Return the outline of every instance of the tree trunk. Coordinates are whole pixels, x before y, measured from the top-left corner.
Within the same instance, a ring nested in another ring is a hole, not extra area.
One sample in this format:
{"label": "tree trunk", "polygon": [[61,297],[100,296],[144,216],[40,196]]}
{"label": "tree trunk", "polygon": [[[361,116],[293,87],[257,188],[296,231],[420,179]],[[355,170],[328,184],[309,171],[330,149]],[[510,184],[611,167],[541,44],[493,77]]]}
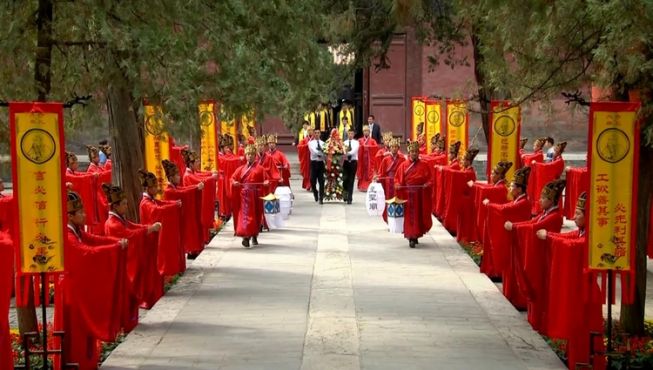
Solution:
{"label": "tree trunk", "polygon": [[623,328],[626,332],[632,335],[639,335],[644,334],[644,321],[646,290],[647,264],[647,241],[648,241],[651,194],[653,190],[653,169],[650,164],[653,163],[653,149],[642,146],[640,150],[638,185],[637,216],[636,255],[636,260],[634,268],[636,269],[636,289],[633,304],[621,304],[620,320]]}
{"label": "tree trunk", "polygon": [[124,72],[118,70],[108,89],[107,104],[109,115],[109,127],[113,142],[114,168],[114,183],[119,184],[125,190],[130,207],[127,218],[138,221],[140,199],[143,190],[138,175],[138,170],[144,167],[144,139],[143,126],[138,122],[137,103],[132,95],[133,84]]}
{"label": "tree trunk", "polygon": [[[34,79],[37,95],[37,100],[42,102],[46,101],[51,89],[51,65],[52,43],[53,0],[39,0],[36,23],[37,27],[37,45],[35,59]],[[27,289],[28,299],[25,307],[17,307],[17,315],[20,334],[38,331],[38,324],[34,300],[34,292],[33,279],[28,276],[19,278],[23,280],[23,287]]]}
{"label": "tree trunk", "polygon": [[481,66],[484,60],[484,57],[481,51],[481,41],[477,35],[478,33],[478,27],[473,25],[472,30],[471,37],[473,49],[474,63],[474,73],[478,89],[479,101],[481,113],[482,126],[485,136],[486,143],[489,143],[490,127],[489,117],[490,103],[490,95],[491,95],[486,87],[486,83],[485,74]]}

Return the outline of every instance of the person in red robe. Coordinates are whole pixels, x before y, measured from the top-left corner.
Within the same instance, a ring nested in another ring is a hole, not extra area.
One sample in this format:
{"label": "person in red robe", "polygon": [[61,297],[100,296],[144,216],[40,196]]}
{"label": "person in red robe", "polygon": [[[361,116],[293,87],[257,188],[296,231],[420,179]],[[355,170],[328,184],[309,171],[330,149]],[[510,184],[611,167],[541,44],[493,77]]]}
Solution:
{"label": "person in red robe", "polygon": [[0,232],[5,232],[11,235],[14,231],[14,210],[15,204],[13,196],[7,196],[2,193],[5,189],[4,183],[2,179],[0,179]]}
{"label": "person in red robe", "polygon": [[581,193],[589,191],[589,173],[587,167],[574,167],[566,166],[565,171],[566,184],[564,203],[564,214],[566,219],[574,219],[575,217],[576,201]]}
{"label": "person in red robe", "polygon": [[127,332],[131,331],[138,323],[138,307],[150,309],[163,294],[163,276],[159,273],[157,263],[158,241],[158,232],[161,228],[161,222],[156,222],[150,225],[132,223],[126,219],[126,214],[129,208],[125,193],[120,187],[104,184],[103,190],[110,206],[108,218],[105,224],[105,236],[128,239],[130,247],[127,254],[127,268],[128,294],[125,300],[123,322],[123,329]]}
{"label": "person in red robe", "polygon": [[520,138],[520,142],[519,143],[520,147],[519,151],[520,159],[522,155],[526,153],[525,147],[528,141],[528,138]]}
{"label": "person in red robe", "polygon": [[[87,173],[97,174],[96,185],[95,183],[96,189],[95,203],[97,218],[96,223],[90,227],[89,231],[98,235],[103,235],[104,231],[104,224],[107,218],[109,207],[103,192],[102,187],[103,183],[111,183],[111,172],[106,170],[106,167],[100,164],[100,157],[98,147],[87,145],[88,156],[90,163],[87,169]],[[109,147],[108,152],[111,152]],[[108,166],[111,166],[110,161]]]}
{"label": "person in red robe", "polygon": [[397,198],[406,200],[404,212],[404,228],[403,233],[405,238],[409,240],[409,246],[414,249],[418,243],[418,239],[432,228],[431,209],[431,186],[432,172],[428,165],[423,161],[419,160],[419,144],[416,142],[411,142],[408,146],[410,160],[405,161],[398,166],[395,176],[395,185]]}
{"label": "person in red robe", "polygon": [[519,288],[526,296],[527,300],[528,320],[534,329],[541,333],[546,327],[546,319],[545,315],[547,306],[546,295],[548,284],[546,273],[549,269],[546,256],[546,248],[542,241],[536,237],[536,232],[542,228],[550,232],[560,232],[563,220],[562,211],[558,206],[560,197],[565,186],[565,181],[560,179],[549,182],[543,189],[539,200],[542,211],[530,220],[513,223],[507,220],[503,227],[514,234],[512,248],[515,274]]}
{"label": "person in red robe", "polygon": [[226,220],[230,219],[232,215],[232,198],[231,177],[237,168],[244,163],[244,157],[242,158],[235,155],[232,150],[233,144],[233,139],[231,135],[225,134],[224,152],[219,154],[218,158],[219,178],[218,195],[220,206],[220,214],[223,219]]}
{"label": "person in red robe", "polygon": [[102,145],[98,148],[103,152],[104,152],[106,156],[106,160],[102,168],[105,171],[112,171],[112,161],[111,156],[112,158],[112,147],[108,145]]}
{"label": "person in red robe", "polygon": [[484,199],[483,203],[486,207],[485,229],[482,240],[483,246],[483,256],[481,262],[480,271],[492,278],[500,277],[503,283],[503,294],[516,308],[522,309],[526,308],[526,299],[517,285],[515,270],[513,266],[512,244],[513,240],[511,233],[504,228],[506,222],[514,223],[529,220],[531,216],[530,209],[531,205],[526,193],[528,179],[531,171],[530,167],[523,167],[515,171],[513,180],[510,185],[509,191],[512,201],[506,199],[494,201],[488,198]]}
{"label": "person in red robe", "polygon": [[308,191],[311,191],[310,174],[310,153],[308,147],[308,142],[312,139],[313,135],[313,129],[309,125],[307,121],[305,121],[304,124],[306,134],[301,134],[297,146],[298,156],[300,164],[300,170],[302,177],[302,188]]}
{"label": "person in red robe", "polygon": [[[551,181],[560,178],[565,168],[564,160],[562,158],[562,154],[566,146],[566,142],[562,142],[555,145],[553,156],[553,160],[548,162],[539,162],[531,163],[532,170],[531,179],[529,183],[529,196],[532,195],[539,194],[544,186]],[[532,214],[536,214],[541,211],[539,203],[537,203],[532,205]]]}
{"label": "person in red robe", "polygon": [[12,294],[12,290],[14,285],[14,268],[13,245],[11,238],[8,234],[0,231],[0,368],[9,370],[13,369],[13,362],[9,328],[9,314],[10,302]]}
{"label": "person in red robe", "polygon": [[87,151],[88,151],[89,165],[87,169],[87,173],[98,173],[103,171],[103,170],[100,164],[100,159],[99,152],[98,148],[94,146],[86,145]]}
{"label": "person in red robe", "polygon": [[185,165],[185,173],[182,181],[183,187],[190,187],[203,183],[205,189],[201,192],[200,201],[201,224],[203,231],[203,241],[206,243],[210,242],[210,230],[214,228],[215,222],[215,205],[217,190],[216,191],[218,176],[218,172],[201,171],[201,160],[196,152],[185,149],[181,152]]}
{"label": "person in red robe", "polygon": [[234,212],[234,227],[235,235],[242,237],[242,245],[248,249],[250,246],[250,238],[253,245],[258,245],[258,238],[263,219],[263,202],[261,198],[266,195],[263,190],[268,184],[266,169],[260,165],[256,158],[257,148],[253,145],[248,145],[245,152],[247,163],[237,168],[231,179],[233,189],[235,193],[232,199]]}
{"label": "person in red robe", "polygon": [[417,136],[417,140],[419,144],[419,153],[420,155],[424,155],[428,154],[427,152],[426,137],[423,131],[424,131],[424,123],[420,121],[420,127],[419,125],[418,130],[419,134]]}
{"label": "person in red robe", "polygon": [[482,183],[469,180],[467,184],[471,191],[468,197],[462,198],[462,203],[459,208],[457,224],[457,241],[469,243],[482,241],[486,211],[486,207],[481,203],[485,199],[495,199],[499,202],[503,203],[507,198],[507,190],[505,178],[507,171],[512,167],[513,163],[508,161],[499,161],[492,170],[489,183]]}
{"label": "person in red robe", "polygon": [[185,187],[181,186],[181,180],[178,168],[176,164],[167,160],[163,160],[162,163],[168,181],[168,185],[164,191],[164,200],[182,200],[182,217],[183,227],[182,240],[189,258],[193,259],[198,256],[204,248],[204,233],[201,224],[201,192],[204,188],[204,183],[201,182],[196,185]]}
{"label": "person in red robe", "polygon": [[267,191],[270,193],[274,193],[278,184],[281,182],[281,175],[273,157],[269,152],[267,148],[267,140],[265,136],[260,136],[262,137],[257,138],[257,145],[258,155],[257,160],[258,164],[264,168],[268,180],[270,185]]}
{"label": "person in red robe", "polygon": [[[400,165],[407,160],[405,156],[399,153],[400,144],[399,139],[394,138],[386,142],[390,150],[390,155],[385,156],[381,162],[378,173],[374,181],[379,181],[383,187],[386,199],[391,199],[395,197],[395,176]],[[387,204],[383,214],[383,219],[387,224]]]}
{"label": "person in red robe", "polygon": [[78,171],[79,165],[78,158],[74,153],[66,152],[67,167],[65,176],[67,189],[74,191],[82,197],[85,209],[87,226],[90,231],[95,234],[102,234],[103,230],[102,215],[100,215],[100,201],[98,196],[101,196],[100,184],[98,186],[98,179],[100,175],[100,171],[93,173],[83,173]]}
{"label": "person in red robe", "polygon": [[63,329],[65,333],[63,346],[65,355],[62,363],[78,363],[80,370],[97,369],[99,360],[98,341],[113,342],[121,329],[122,298],[125,287],[126,250],[128,246],[128,240],[94,235],[83,231],[85,223],[85,213],[81,197],[76,192],[68,192],[67,211],[68,222],[64,256],[66,263],[66,272],[55,286],[55,328]]}
{"label": "person in red robe", "polygon": [[277,148],[277,134],[270,134],[267,141],[268,142],[269,154],[272,158],[277,168],[281,175],[281,182],[278,184],[281,186],[285,186],[290,187],[290,178],[291,174],[290,169],[290,164],[286,156],[282,151]]}
{"label": "person in red robe", "polygon": [[374,157],[374,169],[375,173],[379,173],[380,165],[382,161],[385,157],[390,155],[390,148],[389,143],[394,139],[393,132],[387,131],[382,134],[384,146],[379,148],[376,153]]}
{"label": "person in red robe", "polygon": [[533,144],[533,153],[523,153],[521,156],[522,166],[530,166],[534,162],[543,162],[544,158],[543,147],[546,142],[546,137],[542,137],[535,140]]}
{"label": "person in red robe", "polygon": [[[473,225],[470,221],[474,216],[468,212],[471,207],[472,195],[471,189],[468,185],[469,180],[473,183],[476,179],[476,173],[472,164],[475,157],[479,151],[477,148],[469,148],[462,157],[462,162],[459,169],[452,169],[446,172],[444,178],[445,205],[443,216],[443,224],[445,228],[453,234],[457,235],[458,217],[461,213],[466,219],[466,223],[473,231]],[[467,206],[467,210],[462,209]]]}
{"label": "person in red robe", "polygon": [[173,276],[177,274],[182,273],[186,270],[185,248],[182,242],[182,237],[185,233],[184,221],[182,223],[181,212],[182,205],[181,200],[169,201],[155,199],[159,193],[159,185],[158,180],[154,174],[143,170],[139,170],[139,175],[144,191],[139,208],[140,221],[144,224],[149,224],[160,223],[162,226],[158,233],[157,263],[159,274],[163,276]]}
{"label": "person in red robe", "polygon": [[[567,340],[568,369],[576,369],[577,364],[591,364],[593,369],[605,369],[606,363],[604,356],[594,356],[592,363],[590,359],[590,340],[592,332],[603,333],[602,299],[599,286],[595,281],[588,280],[584,272],[586,251],[588,247],[585,231],[585,213],[587,196],[585,192],[579,195],[575,206],[574,219],[577,229],[566,233],[555,233],[542,229],[537,231],[537,238],[547,241],[550,259],[549,282],[547,298],[547,335],[554,338]],[[593,337],[595,352],[601,352],[603,343],[603,336]]]}
{"label": "person in red robe", "polygon": [[379,148],[377,143],[374,139],[370,137],[370,131],[369,126],[365,125],[363,128],[363,137],[359,138],[359,146],[357,170],[357,176],[358,180],[357,187],[359,191],[367,191],[369,185],[373,179],[375,170],[374,161],[375,156]]}

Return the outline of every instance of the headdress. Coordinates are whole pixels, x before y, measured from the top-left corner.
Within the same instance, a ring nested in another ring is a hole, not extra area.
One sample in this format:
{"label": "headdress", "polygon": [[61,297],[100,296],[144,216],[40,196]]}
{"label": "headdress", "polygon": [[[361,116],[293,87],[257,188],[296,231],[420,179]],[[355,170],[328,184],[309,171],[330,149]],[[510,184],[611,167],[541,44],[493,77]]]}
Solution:
{"label": "headdress", "polygon": [[433,147],[437,147],[438,143],[440,139],[440,133],[437,133],[431,137],[431,144]]}
{"label": "headdress", "polygon": [[477,148],[469,148],[464,155],[464,159],[470,161],[471,163],[479,152],[479,149]]}
{"label": "headdress", "polygon": [[413,150],[418,151],[420,146],[418,142],[416,141],[408,141],[407,145],[408,149],[408,151],[412,151]]}
{"label": "headdress", "polygon": [[576,205],[576,209],[580,210],[583,212],[585,212],[586,208],[585,206],[587,198],[587,194],[586,192],[582,192],[579,196]]}
{"label": "headdress", "polygon": [[424,132],[424,122],[419,122],[416,128],[417,133],[419,134],[423,134]]}
{"label": "headdress", "polygon": [[275,134],[269,134],[267,138],[267,143],[272,143],[276,144],[277,142],[277,135]]}
{"label": "headdress", "polygon": [[68,191],[67,196],[67,212],[70,213],[74,213],[82,209],[83,209],[82,199],[81,198],[79,194],[73,191]]}
{"label": "headdress", "polygon": [[156,177],[153,173],[145,171],[145,170],[140,169],[138,170],[141,183],[141,184],[144,188],[156,186],[158,183],[158,181]]}
{"label": "headdress", "polygon": [[444,151],[446,144],[446,137],[445,135],[441,135],[436,145],[442,151]]}
{"label": "headdress", "polygon": [[546,137],[540,137],[535,140],[534,144],[541,148],[545,143],[546,141]]}
{"label": "headdress", "polygon": [[513,163],[508,161],[499,161],[495,166],[492,171],[501,177],[501,178],[505,178],[506,173],[508,172],[511,167],[512,167]]}
{"label": "headdress", "polygon": [[86,145],[86,146],[88,153],[89,160],[93,160],[91,159],[99,155],[98,148],[94,146],[92,146]]}
{"label": "headdress", "polygon": [[266,145],[267,143],[266,137],[265,136],[261,136],[256,138],[256,144],[259,145]]}
{"label": "headdress", "polygon": [[394,146],[400,146],[401,144],[399,139],[397,138],[392,138],[388,141],[387,141],[389,146],[391,147]]}
{"label": "headdress", "polygon": [[528,138],[521,138],[519,144],[521,149],[525,149],[524,148],[526,145],[528,141]]}
{"label": "headdress", "polygon": [[195,162],[199,159],[196,152],[188,150],[189,149],[182,149],[181,152],[182,156],[187,167],[190,167],[191,164]]}
{"label": "headdress", "polygon": [[543,197],[550,200],[555,204],[557,203],[563,191],[566,184],[565,180],[559,179],[550,182],[546,184],[544,188],[542,188],[541,195]]}
{"label": "headdress", "polygon": [[69,164],[73,161],[77,160],[77,155],[71,152],[66,151],[66,160],[67,164]]}
{"label": "headdress", "polygon": [[382,138],[384,142],[388,142],[389,143],[393,138],[393,133],[391,131],[387,131],[382,134]]}
{"label": "headdress", "polygon": [[162,166],[163,166],[166,177],[170,178],[178,174],[179,174],[179,170],[177,166],[172,162],[166,159],[165,158],[162,162]]}
{"label": "headdress", "polygon": [[257,152],[257,149],[255,145],[249,144],[251,145],[247,145],[245,149],[245,154],[254,154],[254,156]]}
{"label": "headdress", "polygon": [[126,193],[118,186],[114,186],[110,184],[102,184],[102,189],[106,197],[109,204],[111,205],[119,203],[126,198]]}
{"label": "headdress", "polygon": [[458,156],[461,145],[461,141],[457,141],[452,144],[450,144],[449,151],[449,153],[455,155],[456,157]]}
{"label": "headdress", "polygon": [[529,176],[531,171],[531,167],[521,167],[515,171],[514,176],[512,183],[516,185],[520,186],[524,189],[528,188],[527,187]]}
{"label": "headdress", "polygon": [[559,154],[561,155],[564,151],[567,145],[567,142],[565,141],[561,142],[559,142],[556,146],[558,149]]}

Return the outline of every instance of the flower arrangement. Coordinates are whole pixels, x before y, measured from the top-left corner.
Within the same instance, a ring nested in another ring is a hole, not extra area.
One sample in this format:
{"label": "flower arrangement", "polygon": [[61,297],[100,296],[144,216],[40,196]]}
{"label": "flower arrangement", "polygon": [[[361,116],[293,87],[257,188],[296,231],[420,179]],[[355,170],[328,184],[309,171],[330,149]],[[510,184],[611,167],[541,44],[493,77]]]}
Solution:
{"label": "flower arrangement", "polygon": [[333,137],[327,141],[325,150],[324,151],[327,157],[327,163],[325,175],[325,200],[343,200],[343,185],[342,158],[344,151],[344,147],[342,141],[337,137]]}

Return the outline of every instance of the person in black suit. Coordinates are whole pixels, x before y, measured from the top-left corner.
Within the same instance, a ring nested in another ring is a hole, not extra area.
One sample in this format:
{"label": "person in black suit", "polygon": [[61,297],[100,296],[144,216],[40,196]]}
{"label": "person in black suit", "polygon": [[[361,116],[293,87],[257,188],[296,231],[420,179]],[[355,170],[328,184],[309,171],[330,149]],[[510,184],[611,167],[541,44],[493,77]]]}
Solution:
{"label": "person in black suit", "polygon": [[379,144],[383,143],[381,131],[381,128],[379,124],[375,122],[375,116],[373,115],[369,115],[368,118],[368,125],[370,129],[370,134],[373,139]]}

